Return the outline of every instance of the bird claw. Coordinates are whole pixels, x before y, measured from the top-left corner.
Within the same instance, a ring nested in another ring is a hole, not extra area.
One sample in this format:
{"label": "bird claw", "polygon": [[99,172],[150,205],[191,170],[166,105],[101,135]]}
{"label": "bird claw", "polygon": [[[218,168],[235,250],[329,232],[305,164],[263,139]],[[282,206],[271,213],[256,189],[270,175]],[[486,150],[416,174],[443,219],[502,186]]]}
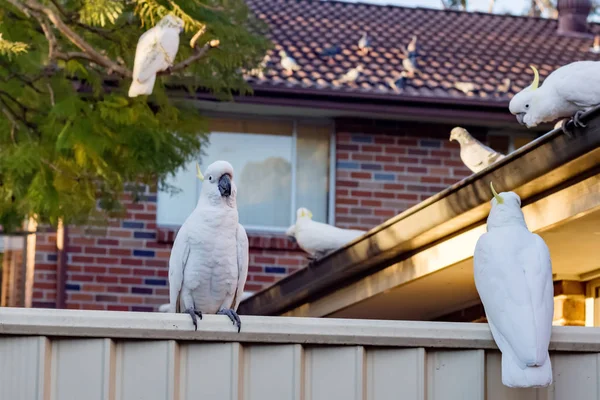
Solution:
{"label": "bird claw", "polygon": [[571,133],[569,129],[567,129],[568,122],[566,122],[562,124],[561,128],[564,134],[570,139],[574,138],[573,137],[572,131]]}
{"label": "bird claw", "polygon": [[198,311],[192,308],[189,308],[185,311],[191,316],[195,329],[196,332],[197,330],[197,317],[199,317],[202,321],[202,315],[201,311]]}
{"label": "bird claw", "polygon": [[241,321],[238,314],[232,309],[222,309],[217,312],[217,314],[222,315],[227,315],[234,325],[238,327],[238,333],[240,332],[241,328]]}
{"label": "bird claw", "polygon": [[584,113],[584,112],[580,110],[576,112],[573,118],[573,122],[575,127],[580,127],[585,128],[587,125],[581,122],[581,117]]}

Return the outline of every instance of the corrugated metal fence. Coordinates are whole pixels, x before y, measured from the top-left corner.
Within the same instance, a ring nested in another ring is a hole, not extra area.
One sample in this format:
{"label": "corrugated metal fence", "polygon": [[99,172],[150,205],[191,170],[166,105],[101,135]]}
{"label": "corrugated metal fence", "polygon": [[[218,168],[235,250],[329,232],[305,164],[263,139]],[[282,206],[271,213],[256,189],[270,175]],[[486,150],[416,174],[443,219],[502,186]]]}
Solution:
{"label": "corrugated metal fence", "polygon": [[555,327],[551,346],[555,381],[551,388],[520,390],[503,387],[500,376],[500,354],[496,349],[486,324],[323,319],[242,316],[242,331],[239,335],[225,316],[206,316],[199,324],[199,330],[194,332],[189,316],[158,313],[138,313],[0,308],[0,400],[181,400],[185,399],[244,400],[392,400],[509,400],[596,400],[600,399],[600,328]]}

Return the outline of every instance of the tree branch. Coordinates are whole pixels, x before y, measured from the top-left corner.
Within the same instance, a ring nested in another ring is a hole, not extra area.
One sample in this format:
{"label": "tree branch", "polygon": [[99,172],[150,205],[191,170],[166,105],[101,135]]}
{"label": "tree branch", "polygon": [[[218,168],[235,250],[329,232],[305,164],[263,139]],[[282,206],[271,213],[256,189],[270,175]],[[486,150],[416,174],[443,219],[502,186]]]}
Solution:
{"label": "tree branch", "polygon": [[[127,78],[132,78],[132,72],[126,68],[120,65],[101,54],[66,24],[62,20],[55,11],[41,4],[34,0],[25,0],[25,6],[31,10],[43,13],[58,30],[63,35],[86,54],[89,60],[98,64]],[[25,7],[18,0],[7,0],[14,4],[20,4],[19,10]]]}
{"label": "tree branch", "polygon": [[157,75],[167,75],[181,71],[188,67],[190,65],[204,57],[209,50],[213,48],[218,46],[218,40],[214,40],[197,49],[196,50],[193,55],[182,61],[176,64],[167,70],[158,72]]}

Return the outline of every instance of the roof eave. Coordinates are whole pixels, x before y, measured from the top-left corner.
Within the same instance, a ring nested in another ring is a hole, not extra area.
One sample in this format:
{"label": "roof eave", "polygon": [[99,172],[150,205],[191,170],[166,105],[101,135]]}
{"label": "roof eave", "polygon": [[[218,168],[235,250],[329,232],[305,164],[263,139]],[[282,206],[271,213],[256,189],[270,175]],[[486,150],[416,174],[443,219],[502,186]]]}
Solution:
{"label": "roof eave", "polygon": [[514,191],[521,196],[523,205],[533,202],[535,198],[554,189],[564,183],[590,173],[598,173],[600,162],[600,107],[587,113],[588,118],[594,116],[584,130],[578,130],[576,136],[571,139],[564,135],[560,129],[553,130],[516,151],[488,168],[461,181],[369,231],[363,236],[321,259],[309,268],[303,268],[242,302],[239,311],[244,314],[265,315],[277,315],[285,312],[403,259],[423,248],[484,221],[489,212],[490,202],[489,182],[493,180],[496,188],[502,191]]}

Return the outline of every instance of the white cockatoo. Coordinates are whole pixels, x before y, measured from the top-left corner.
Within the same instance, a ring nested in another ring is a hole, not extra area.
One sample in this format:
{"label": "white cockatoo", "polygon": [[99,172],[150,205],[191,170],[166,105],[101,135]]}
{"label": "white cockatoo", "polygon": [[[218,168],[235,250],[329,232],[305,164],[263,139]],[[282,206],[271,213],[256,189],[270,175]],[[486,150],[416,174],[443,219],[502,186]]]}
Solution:
{"label": "white cockatoo", "polygon": [[492,184],[490,184],[494,197],[491,202],[491,210],[487,220],[487,232],[478,239],[474,253],[474,277],[476,288],[482,301],[492,335],[502,354],[502,381],[505,386],[518,388],[533,387],[545,387],[551,384],[553,380],[551,362],[548,350],[550,340],[554,308],[554,296],[551,259],[548,247],[540,236],[529,231],[520,207],[521,203],[519,196],[513,192],[496,193]]}
{"label": "white cockatoo", "polygon": [[197,330],[197,316],[202,317],[202,313],[227,315],[240,330],[241,322],[236,312],[239,305],[247,277],[249,258],[249,241],[245,230],[238,220],[238,213],[236,203],[237,190],[234,180],[233,167],[227,161],[217,161],[208,166],[203,176],[197,165],[198,178],[203,182],[197,205],[178,232],[173,245],[169,262],[170,305],[169,312],[185,312],[190,314]]}
{"label": "white cockatoo", "polygon": [[297,218],[295,224],[286,230],[286,235],[294,237],[299,247],[309,254],[313,259],[317,259],[323,256],[329,252],[339,248],[358,237],[360,237],[367,232],[359,230],[344,229],[312,220],[312,213],[307,209],[303,207],[297,210]]}
{"label": "white cockatoo", "polygon": [[505,157],[504,155],[495,151],[471,136],[469,132],[465,129],[460,127],[456,127],[452,129],[449,141],[457,140],[460,146],[460,157],[463,162],[472,172],[476,173],[484,169],[499,160]]}
{"label": "white cockatoo", "polygon": [[[600,61],[577,61],[561,67],[552,72],[544,81],[542,85],[539,85],[539,72],[535,67],[531,66],[534,73],[534,79],[531,85],[525,88],[514,96],[509,103],[509,110],[517,119],[519,123],[531,128],[545,122],[551,122],[560,118],[572,117],[575,127],[586,127],[579,119],[583,113],[600,104]],[[567,135],[571,136],[564,123],[563,130]]]}
{"label": "white cockatoo", "polygon": [[279,51],[280,61],[281,66],[283,67],[286,72],[290,75],[295,71],[299,71],[301,69],[299,65],[297,63],[295,59],[290,56],[288,56],[286,52],[284,50],[280,50],[282,51]]}
{"label": "white cockatoo", "polygon": [[158,72],[166,70],[173,65],[176,56],[179,48],[180,34],[183,30],[184,24],[183,20],[171,14],[169,14],[161,19],[156,25],[148,30],[140,36],[136,49],[133,72],[133,79],[128,93],[129,97],[135,97],[139,95],[149,95],[152,93],[156,78]]}
{"label": "white cockatoo", "polygon": [[370,42],[368,36],[366,32],[363,32],[361,37],[358,42],[358,48],[360,53],[362,54],[366,54],[369,52],[370,48]]}

